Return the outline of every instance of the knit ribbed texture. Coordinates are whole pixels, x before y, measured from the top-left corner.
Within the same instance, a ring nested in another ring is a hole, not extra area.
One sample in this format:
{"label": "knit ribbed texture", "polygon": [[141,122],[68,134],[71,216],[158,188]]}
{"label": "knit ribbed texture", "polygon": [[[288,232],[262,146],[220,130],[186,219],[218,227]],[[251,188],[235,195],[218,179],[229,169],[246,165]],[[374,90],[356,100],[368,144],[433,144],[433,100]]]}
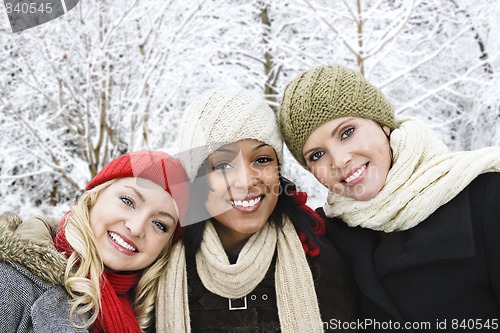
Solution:
{"label": "knit ribbed texture", "polygon": [[317,67],[299,75],[286,86],[278,114],[279,127],[284,140],[295,159],[305,167],[306,163],[302,155],[302,149],[309,135],[317,128],[329,121],[338,118],[351,116],[371,119],[390,128],[394,128],[394,111],[392,106],[378,88],[369,83],[360,73],[338,65]]}
{"label": "knit ribbed texture", "polygon": [[278,240],[277,245],[278,255],[276,265],[275,281],[278,311],[281,329],[282,332],[323,332],[323,324],[320,312],[312,274],[303,251],[300,240],[296,236],[296,232],[290,220],[286,220],[282,229],[278,231]]}
{"label": "knit ribbed texture", "polygon": [[102,311],[98,317],[91,330],[92,333],[142,333],[131,305],[132,301],[133,291],[137,285],[142,274],[141,272],[136,272],[129,274],[122,274],[105,271],[101,289]]}
{"label": "knit ribbed texture", "polygon": [[162,274],[159,279],[158,290],[158,299],[156,303],[156,333],[171,333],[178,332],[191,333],[189,304],[186,267],[185,250],[183,242],[178,242],[172,247],[169,261],[165,270],[166,274]]}
{"label": "knit ribbed texture", "polygon": [[139,151],[123,155],[113,160],[102,169],[86,186],[86,191],[113,179],[131,177],[142,178],[150,180],[163,188],[172,196],[179,211],[179,219],[180,223],[177,225],[174,237],[174,242],[180,238],[180,227],[186,215],[189,202],[189,183],[181,162],[164,152],[156,151]]}
{"label": "knit ribbed texture", "polygon": [[179,138],[180,152],[179,157],[190,180],[194,179],[199,168],[207,157],[222,146],[246,139],[254,139],[267,144],[275,149],[279,162],[283,164],[283,143],[278,130],[275,114],[261,95],[253,91],[237,88],[219,89],[207,91],[197,98],[184,112]]}
{"label": "knit ribbed texture", "polygon": [[265,253],[270,254],[274,253],[277,241],[277,233],[275,229],[268,224],[249,239],[241,251],[238,256],[238,261],[234,264],[230,264],[227,255],[223,255],[225,252],[221,242],[215,229],[211,222],[207,222],[202,243],[196,257],[197,271],[204,286],[213,293],[226,298],[240,298],[250,293],[263,279],[270,266],[273,256],[271,255],[259,255]]}
{"label": "knit ribbed texture", "polygon": [[351,198],[340,196],[330,192],[324,209],[327,216],[336,216],[352,227],[357,226],[387,232],[406,230],[415,226],[426,219],[440,207],[450,201],[457,195],[480,174],[490,172],[500,172],[500,147],[489,147],[474,151],[467,151],[448,153],[446,146],[418,121],[410,117],[401,123],[391,134],[390,143],[393,153],[393,164],[390,170],[383,188],[375,197],[367,201],[357,201]]}
{"label": "knit ribbed texture", "polygon": [[[282,332],[323,332],[320,313],[312,275],[298,236],[290,220],[286,217],[282,229],[277,229],[267,222],[262,230],[252,235],[240,253],[236,264],[231,265],[214,228],[211,222],[207,222],[201,249],[196,256],[197,271],[204,285],[213,293],[226,298],[239,298],[249,293],[261,282],[271,263],[276,248],[278,253],[276,264],[275,278],[278,313]],[[160,283],[160,293],[157,309],[157,332],[190,332],[185,257],[183,245],[179,243],[174,248],[166,270],[167,274],[162,276]]]}

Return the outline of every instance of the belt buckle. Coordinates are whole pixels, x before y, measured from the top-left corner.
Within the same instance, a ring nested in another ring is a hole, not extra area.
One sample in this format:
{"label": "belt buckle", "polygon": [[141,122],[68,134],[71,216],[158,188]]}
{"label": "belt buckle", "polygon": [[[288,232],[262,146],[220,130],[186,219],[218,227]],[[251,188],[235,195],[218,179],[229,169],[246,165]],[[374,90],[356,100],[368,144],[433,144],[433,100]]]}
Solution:
{"label": "belt buckle", "polygon": [[[229,306],[229,310],[246,310],[247,308],[247,297],[246,295],[243,297],[238,299],[234,299],[228,298]],[[243,299],[243,305],[241,306],[233,306],[232,301],[235,300],[240,300]]]}

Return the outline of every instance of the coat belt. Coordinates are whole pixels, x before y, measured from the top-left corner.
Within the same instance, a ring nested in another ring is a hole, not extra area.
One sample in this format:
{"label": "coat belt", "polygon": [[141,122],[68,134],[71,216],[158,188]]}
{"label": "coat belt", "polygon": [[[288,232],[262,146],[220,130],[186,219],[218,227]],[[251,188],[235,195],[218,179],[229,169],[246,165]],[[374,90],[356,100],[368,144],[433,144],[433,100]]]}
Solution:
{"label": "coat belt", "polygon": [[198,303],[206,310],[218,310],[222,309],[237,310],[245,310],[249,308],[262,307],[276,307],[276,297],[274,288],[260,288],[254,290],[244,297],[237,299],[230,299],[208,292],[206,293],[198,299]]}

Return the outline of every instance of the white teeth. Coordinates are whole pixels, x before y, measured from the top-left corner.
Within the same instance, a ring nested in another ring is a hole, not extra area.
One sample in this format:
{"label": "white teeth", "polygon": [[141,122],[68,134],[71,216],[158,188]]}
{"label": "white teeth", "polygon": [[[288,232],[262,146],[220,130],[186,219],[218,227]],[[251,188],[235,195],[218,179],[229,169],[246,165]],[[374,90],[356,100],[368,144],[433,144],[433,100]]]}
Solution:
{"label": "white teeth", "polygon": [[348,183],[353,181],[358,178],[365,169],[366,168],[366,164],[365,164],[355,172],[355,173],[348,177],[343,180]]}
{"label": "white teeth", "polygon": [[113,240],[118,244],[124,248],[128,250],[133,252],[137,252],[137,249],[132,246],[124,241],[121,237],[113,232],[108,232],[108,233]]}
{"label": "white teeth", "polygon": [[251,207],[255,205],[262,200],[262,196],[260,196],[256,198],[251,200],[246,200],[238,201],[240,200],[232,201],[231,200],[231,204],[236,206],[247,207]]}

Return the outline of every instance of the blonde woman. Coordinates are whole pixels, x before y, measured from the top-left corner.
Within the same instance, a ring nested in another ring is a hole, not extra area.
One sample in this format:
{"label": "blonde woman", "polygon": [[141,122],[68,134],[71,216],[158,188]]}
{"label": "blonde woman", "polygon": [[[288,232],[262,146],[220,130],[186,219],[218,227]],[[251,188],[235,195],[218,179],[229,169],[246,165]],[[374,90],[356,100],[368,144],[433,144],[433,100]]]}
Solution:
{"label": "blonde woman", "polygon": [[0,222],[0,325],[5,331],[40,332],[137,332],[154,330],[154,305],[158,287],[158,277],[168,261],[170,248],[173,240],[179,237],[179,220],[185,215],[188,193],[185,184],[185,174],[180,163],[166,153],[150,151],[142,151],[121,156],[111,162],[92,179],[81,198],[62,219],[54,242],[57,250],[21,238],[16,232],[21,223],[20,219],[13,215],[4,215]]}

